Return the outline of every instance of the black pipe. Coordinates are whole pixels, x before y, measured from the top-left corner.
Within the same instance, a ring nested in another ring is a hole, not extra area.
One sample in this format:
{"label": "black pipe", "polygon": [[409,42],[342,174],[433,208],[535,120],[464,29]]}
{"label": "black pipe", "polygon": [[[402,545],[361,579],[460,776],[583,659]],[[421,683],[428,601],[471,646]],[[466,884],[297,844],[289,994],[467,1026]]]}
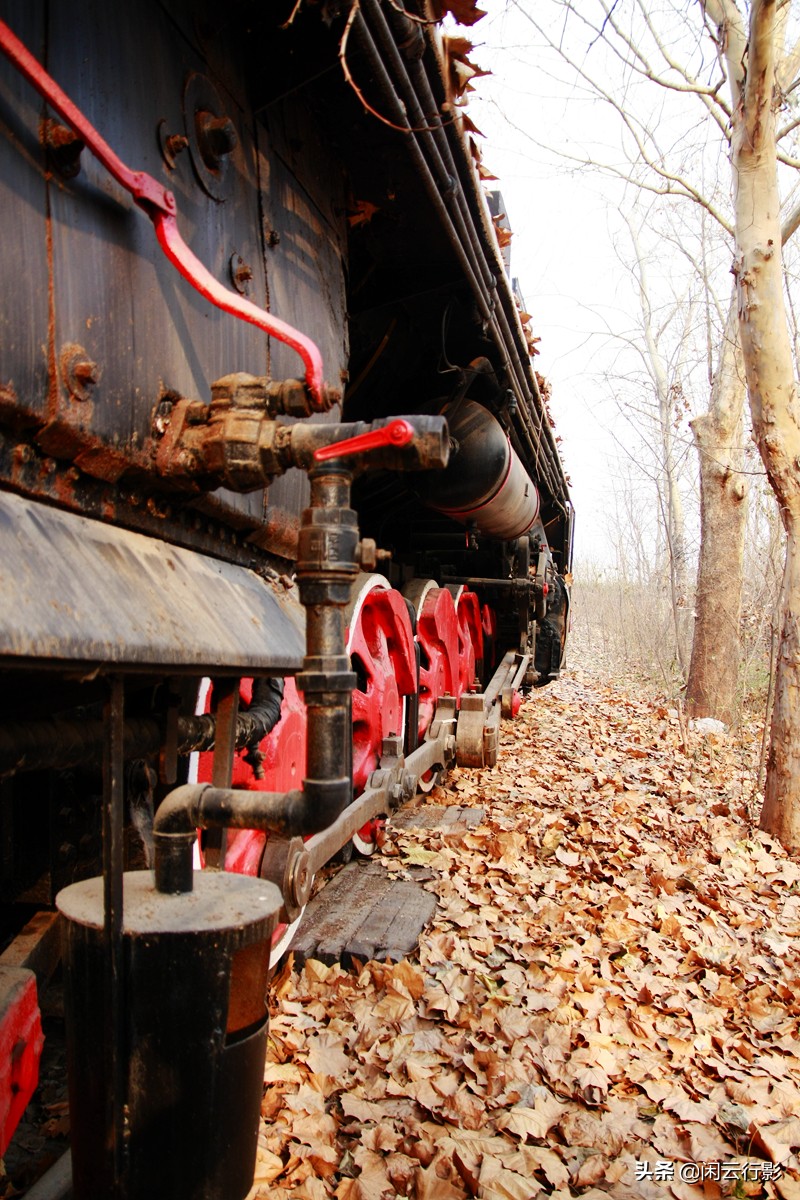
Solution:
{"label": "black pipe", "polygon": [[193,880],[192,849],[197,829],[230,828],[261,830],[278,834],[281,838],[312,834],[328,828],[352,801],[350,778],[326,780],[303,780],[303,790],[293,790],[286,793],[270,793],[253,790],[217,788],[210,784],[184,784],[169,794],[159,807],[154,820],[155,879],[157,891],[173,894],[191,892]]}
{"label": "black pipe", "polygon": [[[20,771],[74,767],[88,761],[100,761],[103,752],[104,726],[102,720],[81,721],[56,718],[29,722],[5,722],[0,729],[0,773],[11,774]],[[124,758],[130,759],[157,752],[163,742],[163,729],[159,723],[151,718],[126,718],[124,722]]]}
{"label": "black pipe", "polygon": [[[406,103],[398,96],[396,88],[382,60],[364,15],[360,12],[354,26],[354,31],[377,78],[383,96],[392,111],[394,122],[408,134],[406,144],[418,170],[424,186],[444,227],[445,234],[460,263],[482,316],[492,331],[496,345],[504,356],[504,366],[512,371],[521,394],[526,395],[534,390],[521,375],[517,358],[508,352],[512,336],[501,307],[505,330],[501,329],[497,316],[497,308],[483,273],[487,269],[485,257],[475,251],[476,229],[468,212],[466,221],[461,205],[457,202],[452,213],[445,204],[441,188],[445,186],[447,198],[459,194],[459,180],[444,169],[447,183],[439,183],[418,142],[406,111]],[[394,47],[404,77],[405,89],[413,114],[424,122],[417,128],[426,142],[432,137],[417,102],[414,88]],[[480,276],[476,275],[463,244],[469,242]],[[530,437],[531,453],[539,469],[539,445]],[[439,150],[435,148],[436,159],[443,166]],[[491,291],[497,289],[492,275]],[[424,75],[421,65],[415,64],[416,69]]]}
{"label": "black pipe", "polygon": [[[5,722],[0,729],[0,774],[49,769],[65,769],[101,759],[103,750],[104,724],[101,720],[78,720],[55,718],[31,722]],[[280,719],[283,679],[259,678],[255,680],[251,705],[237,716],[236,748],[252,752]],[[158,753],[164,741],[164,724],[153,717],[129,717],[124,720],[123,752],[126,762]],[[216,720],[213,714],[196,715],[178,718],[178,753],[182,755],[214,749],[216,734]]]}
{"label": "black pipe", "polygon": [[313,834],[329,827],[351,802],[352,788],[349,778],[326,781],[304,780],[302,790],[297,789],[284,793],[268,793],[255,790],[216,788],[209,784],[185,784],[172,791],[159,806],[154,819],[155,881],[157,891],[174,894],[192,891],[193,878],[192,851],[197,829],[230,828],[257,830],[275,833],[284,838]]}
{"label": "black pipe", "polygon": [[169,893],[192,891],[192,848],[195,828],[241,828],[274,831],[284,838],[315,833],[330,826],[352,801],[352,692],[357,682],[345,650],[345,611],[357,571],[358,533],[356,514],[349,506],[352,477],[349,469],[337,461],[310,471],[311,505],[303,513],[298,546],[297,577],[300,600],[306,611],[306,655],[296,683],[304,695],[307,711],[307,764],[302,790],[278,793],[218,788],[208,785],[185,785],[172,791],[157,809],[154,822],[155,873],[157,890]]}
{"label": "black pipe", "polygon": [[359,12],[353,27],[356,38],[361,44],[370,66],[377,78],[382,92],[390,107],[392,120],[412,136],[407,140],[407,146],[416,165],[424,187],[443,225],[446,237],[457,257],[478,305],[481,315],[489,325],[492,321],[492,310],[486,296],[486,289],[476,277],[471,264],[455,229],[451,217],[435,179],[409,126],[404,104],[400,100],[378,52],[363,14]]}
{"label": "black pipe", "polygon": [[[364,0],[377,27],[380,39],[405,93],[403,98],[409,113],[409,122],[414,132],[425,142],[440,187],[450,187],[461,235],[469,241],[485,287],[491,293],[498,283],[483,253],[474,224],[471,219],[463,190],[457,186],[453,190],[452,181],[458,182],[458,174],[435,99],[419,53],[405,54],[407,67],[399,51],[394,33],[376,0]],[[407,37],[403,29],[409,19],[398,9],[393,9],[390,15],[403,37]],[[421,95],[426,107],[424,111],[419,102]]]}
{"label": "black pipe", "polygon": [[[434,136],[444,171],[452,177],[458,177],[458,171],[444,127],[438,115],[435,101],[427,74],[421,62],[415,58],[411,61],[408,71],[413,94],[420,93],[431,112],[437,114],[432,123]],[[458,188],[456,193],[461,227],[469,239],[476,260],[490,291],[496,289],[496,281],[467,204],[465,193]],[[505,349],[511,343],[515,343],[523,363],[527,354],[527,347],[523,347],[508,320],[502,293],[499,312],[495,305],[494,311],[500,324]],[[523,394],[532,389],[529,381],[519,369],[517,359],[512,359],[514,373]],[[540,439],[534,448],[537,468],[541,470],[539,459],[539,446],[545,434],[543,412],[534,410],[538,421]],[[367,0],[370,6],[385,29],[387,38],[392,37],[385,17],[373,0]]]}

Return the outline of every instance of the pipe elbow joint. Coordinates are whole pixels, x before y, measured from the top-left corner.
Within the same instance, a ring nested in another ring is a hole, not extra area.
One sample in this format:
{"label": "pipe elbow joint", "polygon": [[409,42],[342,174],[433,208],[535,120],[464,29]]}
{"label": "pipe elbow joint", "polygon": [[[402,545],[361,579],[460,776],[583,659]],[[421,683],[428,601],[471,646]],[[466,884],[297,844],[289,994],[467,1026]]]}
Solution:
{"label": "pipe elbow joint", "polygon": [[302,801],[304,813],[304,827],[306,832],[315,833],[320,832],[332,824],[352,801],[352,782],[349,776],[327,780],[304,779],[303,784]]}
{"label": "pipe elbow joint", "polygon": [[154,817],[153,830],[155,836],[194,833],[200,822],[203,794],[211,788],[211,783],[185,784],[178,787],[168,794],[159,806]]}
{"label": "pipe elbow joint", "polygon": [[179,787],[171,792],[160,805],[155,815],[153,828],[155,885],[158,892],[173,895],[191,892],[193,888],[193,870],[192,849],[196,836],[196,830],[203,793],[209,788],[208,784],[187,784]]}

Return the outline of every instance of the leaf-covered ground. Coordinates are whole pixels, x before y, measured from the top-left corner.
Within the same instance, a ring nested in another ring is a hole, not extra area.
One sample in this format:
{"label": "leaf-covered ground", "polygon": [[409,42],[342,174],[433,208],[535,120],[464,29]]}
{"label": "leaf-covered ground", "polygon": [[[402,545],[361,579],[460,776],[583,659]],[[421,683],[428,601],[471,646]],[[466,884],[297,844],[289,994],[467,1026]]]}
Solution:
{"label": "leaf-covered ground", "polygon": [[475,1196],[492,1200],[636,1198],[762,1196],[800,1200],[800,864],[750,822],[756,737],[687,735],[676,715],[575,671],[528,701],[504,734],[500,766],[483,772],[455,771],[430,802],[484,807],[487,818],[477,827],[389,830],[385,868],[401,877],[425,865],[440,907],[413,960],[344,970],[313,962],[276,980],[264,1113],[254,1197],[447,1200]]}

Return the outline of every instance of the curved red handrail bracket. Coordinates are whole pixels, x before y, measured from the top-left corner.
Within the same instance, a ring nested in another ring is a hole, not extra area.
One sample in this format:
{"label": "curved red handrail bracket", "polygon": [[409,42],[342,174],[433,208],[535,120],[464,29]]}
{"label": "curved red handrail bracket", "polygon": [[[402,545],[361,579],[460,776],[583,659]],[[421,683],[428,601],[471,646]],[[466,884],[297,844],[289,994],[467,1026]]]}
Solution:
{"label": "curved red handrail bracket", "polygon": [[208,301],[229,314],[253,324],[267,334],[288,345],[300,355],[306,370],[306,385],[318,412],[328,407],[323,386],[323,368],[321,354],[315,343],[301,332],[221,284],[190,250],[177,228],[175,196],[148,173],[131,170],[115,153],[95,128],[4,22],[0,19],[0,49],[17,69],[79,136],[93,155],[146,213],[153,223],[158,241],[166,256],[184,278]]}
{"label": "curved red handrail bracket", "polygon": [[306,386],[313,400],[315,411],[325,411],[329,406],[325,397],[322,360],[319,349],[311,339],[287,323],[222,285],[194,254],[182,238],[174,214],[158,211],[149,212],[160,245],[166,256],[184,278],[211,303],[230,314],[254,325],[296,351],[303,360],[306,370]]}

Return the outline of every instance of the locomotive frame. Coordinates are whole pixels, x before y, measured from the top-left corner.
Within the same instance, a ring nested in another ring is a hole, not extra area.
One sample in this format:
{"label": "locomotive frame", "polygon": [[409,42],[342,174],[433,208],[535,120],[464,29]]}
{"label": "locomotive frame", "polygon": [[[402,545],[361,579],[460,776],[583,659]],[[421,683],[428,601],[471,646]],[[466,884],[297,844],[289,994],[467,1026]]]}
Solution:
{"label": "locomotive frame", "polygon": [[[0,825],[5,952],[0,970],[0,1032],[13,1050],[14,1073],[0,1087],[0,1151],[34,1086],[41,1043],[32,970],[49,956],[19,952],[24,917],[61,899],[71,1032],[74,1195],[224,1197],[246,1194],[258,1115],[258,1063],[266,1035],[264,945],[284,948],[320,867],[349,840],[367,851],[377,842],[375,823],[450,766],[494,763],[500,717],[513,715],[520,690],[556,677],[565,651],[573,512],[546,406],[451,81],[451,46],[422,0],[225,6],[154,0],[124,9],[90,0],[7,0],[0,25],[0,192],[5,219],[0,267],[0,604]],[[220,963],[225,983],[193,1045],[172,1051],[199,991],[214,995]],[[237,1079],[250,1080],[238,1135],[219,1116]],[[219,1096],[206,1125],[185,1111],[200,1085]],[[168,1111],[152,1099],[171,1071],[178,1083]],[[185,982],[171,990],[158,982],[167,962]],[[93,1022],[102,1026],[87,1077]],[[202,829],[202,873],[191,847]],[[167,1152],[175,1171],[153,1173]]]}

